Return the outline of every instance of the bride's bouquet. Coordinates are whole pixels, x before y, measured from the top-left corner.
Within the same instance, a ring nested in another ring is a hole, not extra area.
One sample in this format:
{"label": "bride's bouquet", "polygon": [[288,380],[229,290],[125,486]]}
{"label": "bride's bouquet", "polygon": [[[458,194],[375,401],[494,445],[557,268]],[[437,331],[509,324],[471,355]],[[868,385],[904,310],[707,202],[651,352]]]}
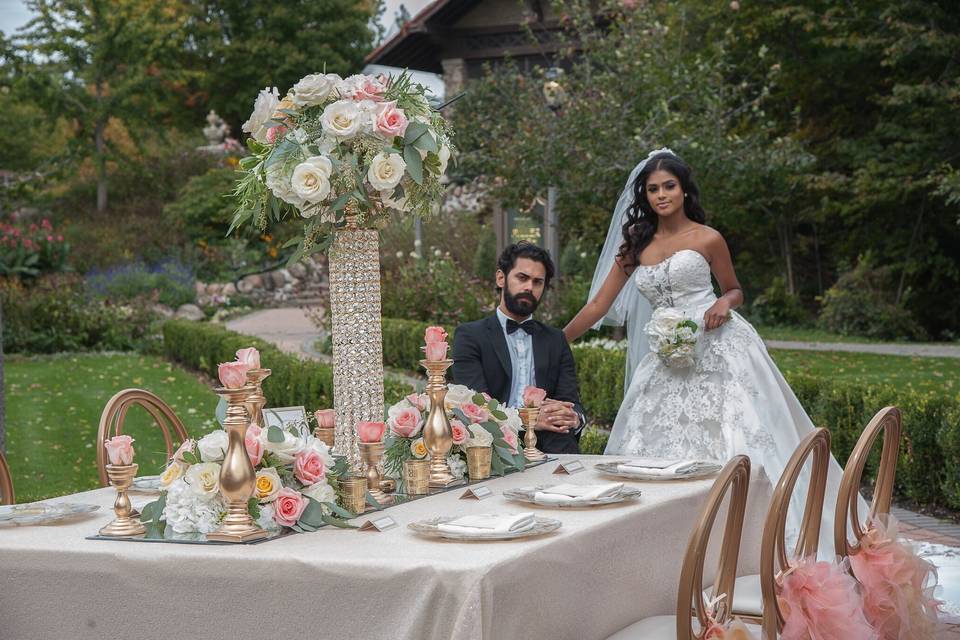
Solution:
{"label": "bride's bouquet", "polygon": [[676,368],[684,368],[692,366],[694,362],[695,347],[700,334],[699,325],[674,307],[659,307],[653,313],[651,319],[645,327],[645,332],[649,337],[651,350],[656,353],[665,365]]}

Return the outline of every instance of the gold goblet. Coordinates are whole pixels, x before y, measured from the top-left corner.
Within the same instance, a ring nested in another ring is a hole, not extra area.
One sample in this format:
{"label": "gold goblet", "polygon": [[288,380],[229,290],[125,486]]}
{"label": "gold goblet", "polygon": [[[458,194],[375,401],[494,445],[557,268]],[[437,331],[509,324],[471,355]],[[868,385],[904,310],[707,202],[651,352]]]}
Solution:
{"label": "gold goblet", "polygon": [[216,531],[207,535],[208,540],[239,543],[265,538],[268,533],[257,525],[249,513],[248,504],[249,498],[254,494],[256,478],[254,469],[245,446],[245,435],[251,419],[244,404],[254,390],[251,385],[235,389],[218,387],[215,392],[226,399],[228,403],[224,428],[228,434],[228,447],[220,470],[220,490],[227,503],[228,511],[220,528]]}
{"label": "gold goblet", "polygon": [[133,511],[127,493],[137,472],[138,465],[134,463],[126,465],[116,465],[108,464],[104,466],[111,485],[115,487],[117,494],[114,506],[115,519],[99,531],[100,535],[114,537],[127,537],[145,534],[146,529],[137,516],[133,515]]}
{"label": "gold goblet", "polygon": [[385,450],[384,442],[363,442],[359,443],[360,453],[364,463],[364,471],[367,482],[368,491],[375,500],[382,505],[393,503],[393,498],[385,493],[382,486],[382,461]]}
{"label": "gold goblet", "polygon": [[421,364],[428,372],[428,382],[426,389],[431,401],[430,410],[423,428],[423,439],[431,458],[429,487],[434,488],[442,488],[456,482],[445,459],[453,446],[452,430],[445,412],[445,397],[447,390],[445,371],[454,363],[450,359],[438,361],[422,360]]}
{"label": "gold goblet", "polygon": [[536,462],[546,460],[546,455],[536,448],[537,438],[534,426],[538,420],[540,409],[539,407],[524,407],[517,410],[525,427],[523,455],[528,462]]}

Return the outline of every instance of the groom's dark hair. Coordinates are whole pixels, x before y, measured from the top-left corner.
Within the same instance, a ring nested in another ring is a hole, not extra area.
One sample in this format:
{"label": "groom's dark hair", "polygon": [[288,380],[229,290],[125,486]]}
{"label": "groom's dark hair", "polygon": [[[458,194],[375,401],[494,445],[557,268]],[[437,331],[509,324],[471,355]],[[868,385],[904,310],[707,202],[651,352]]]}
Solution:
{"label": "groom's dark hair", "polygon": [[[544,290],[548,289],[555,272],[555,267],[549,252],[538,246],[526,241],[508,245],[498,258],[497,269],[503,272],[506,277],[515,266],[518,258],[526,258],[543,264],[545,269],[545,277]],[[497,293],[499,294],[501,290],[498,286]]]}

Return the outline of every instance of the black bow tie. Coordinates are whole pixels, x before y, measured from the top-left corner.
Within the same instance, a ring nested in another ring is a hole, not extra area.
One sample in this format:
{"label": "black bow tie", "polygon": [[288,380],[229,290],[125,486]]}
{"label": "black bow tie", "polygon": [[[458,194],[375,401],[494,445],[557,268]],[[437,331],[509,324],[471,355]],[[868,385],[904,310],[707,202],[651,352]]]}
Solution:
{"label": "black bow tie", "polygon": [[519,329],[524,331],[529,335],[534,335],[539,330],[539,326],[536,321],[530,320],[520,323],[517,322],[512,319],[507,319],[506,324],[506,331],[508,335],[515,333]]}

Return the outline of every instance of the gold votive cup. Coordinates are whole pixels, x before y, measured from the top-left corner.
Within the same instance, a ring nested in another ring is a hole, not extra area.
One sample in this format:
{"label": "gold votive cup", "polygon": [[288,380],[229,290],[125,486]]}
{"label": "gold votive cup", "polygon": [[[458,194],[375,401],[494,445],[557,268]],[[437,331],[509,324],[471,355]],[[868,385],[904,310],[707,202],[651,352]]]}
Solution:
{"label": "gold votive cup", "polygon": [[347,510],[358,515],[362,513],[366,510],[367,503],[366,499],[367,487],[367,478],[364,476],[351,475],[342,477],[339,481],[341,505]]}
{"label": "gold votive cup", "polygon": [[409,459],[403,462],[403,472],[405,491],[406,495],[425,495],[429,493],[430,463],[430,459]]}
{"label": "gold votive cup", "polygon": [[492,446],[475,446],[466,448],[468,472],[469,477],[471,481],[483,480],[490,477],[492,457]]}
{"label": "gold votive cup", "polygon": [[334,447],[335,439],[335,428],[331,427],[316,427],[314,430],[314,436],[323,442],[332,449]]}

